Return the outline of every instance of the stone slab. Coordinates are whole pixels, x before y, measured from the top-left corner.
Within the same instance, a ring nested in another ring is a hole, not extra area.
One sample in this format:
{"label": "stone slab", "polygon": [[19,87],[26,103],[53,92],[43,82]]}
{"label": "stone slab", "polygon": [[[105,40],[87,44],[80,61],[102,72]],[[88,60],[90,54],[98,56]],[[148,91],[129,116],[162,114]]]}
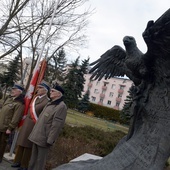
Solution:
{"label": "stone slab", "polygon": [[91,159],[94,160],[102,159],[102,157],[91,154],[87,153],[84,154],[70,161],[71,162],[83,161]]}

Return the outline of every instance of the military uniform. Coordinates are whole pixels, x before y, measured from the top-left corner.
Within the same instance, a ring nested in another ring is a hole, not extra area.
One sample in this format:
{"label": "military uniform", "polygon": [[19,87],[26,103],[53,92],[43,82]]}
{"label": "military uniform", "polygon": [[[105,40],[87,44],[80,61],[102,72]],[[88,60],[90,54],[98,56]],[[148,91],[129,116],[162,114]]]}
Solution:
{"label": "military uniform", "polygon": [[[56,99],[48,103],[43,110],[31,133],[29,137],[29,140],[33,142],[33,146],[31,158],[28,170],[44,170],[46,159],[47,154],[50,146],[52,146],[59,135],[64,125],[67,113],[67,108],[64,102],[63,101],[63,97],[59,96],[61,97]],[[52,97],[51,92],[54,90],[60,90],[60,94],[64,94],[64,92],[60,86],[56,86],[55,89],[51,90],[50,93],[50,98]]]}
{"label": "military uniform", "polygon": [[4,154],[7,143],[7,142],[9,135],[5,133],[7,129],[11,131],[12,131],[17,127],[20,120],[21,120],[24,109],[24,99],[23,95],[17,96],[19,97],[14,98],[10,96],[7,98],[2,106],[2,109],[0,111],[0,161],[2,161],[3,155]]}
{"label": "military uniform", "polygon": [[[32,119],[30,112],[29,110],[28,113],[28,114],[20,131],[19,134],[17,142],[17,148],[16,155],[14,161],[14,163],[19,163],[19,167],[20,166],[24,168],[27,168],[31,156],[32,144],[32,143],[29,139],[28,141],[28,137],[32,130],[35,124]],[[48,99],[47,95],[45,95],[41,97],[37,97],[37,98],[35,102],[35,110],[38,117],[39,117],[40,114],[44,107],[47,103],[49,101],[49,97]]]}
{"label": "military uniform", "polygon": [[31,103],[29,107],[28,113],[23,125],[20,130],[17,142],[17,149],[14,161],[14,163],[10,166],[15,167],[20,167],[20,169],[27,169],[31,155],[32,147],[32,142],[28,140],[28,136],[29,136],[35,124],[35,123],[43,109],[49,100],[47,94],[50,88],[48,83],[47,82],[43,80],[37,87],[37,94]]}

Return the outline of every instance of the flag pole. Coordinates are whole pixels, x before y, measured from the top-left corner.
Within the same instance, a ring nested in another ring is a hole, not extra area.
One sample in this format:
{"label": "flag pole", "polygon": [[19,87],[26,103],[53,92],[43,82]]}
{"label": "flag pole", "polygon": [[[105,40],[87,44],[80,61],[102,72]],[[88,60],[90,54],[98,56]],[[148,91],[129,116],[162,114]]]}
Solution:
{"label": "flag pole", "polygon": [[[33,73],[34,75],[34,73],[37,69],[39,67],[40,61],[41,60],[44,49],[48,36],[50,32],[54,17],[59,4],[60,0],[58,0],[55,5],[54,9],[50,22],[47,32],[46,36],[45,36],[43,44],[41,49],[40,54],[37,60]],[[17,131],[16,129],[14,136],[13,143],[12,141],[12,146],[11,146],[9,155],[6,155],[7,160],[8,159],[12,159],[10,158],[13,157],[13,154],[17,140],[19,133],[18,129]]]}
{"label": "flag pole", "polygon": [[60,0],[58,0],[55,5],[54,9],[50,22],[47,32],[46,36],[45,36],[44,40],[40,53],[39,57],[38,57],[36,65],[34,70],[36,70],[36,69],[38,66],[43,53],[47,38],[48,38],[49,32],[50,32],[54,17],[59,4]]}

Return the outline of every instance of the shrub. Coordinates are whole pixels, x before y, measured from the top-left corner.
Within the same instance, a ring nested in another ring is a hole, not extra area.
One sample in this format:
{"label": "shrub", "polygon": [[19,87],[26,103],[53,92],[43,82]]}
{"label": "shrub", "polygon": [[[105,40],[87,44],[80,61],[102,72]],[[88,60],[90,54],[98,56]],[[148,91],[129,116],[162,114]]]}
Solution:
{"label": "shrub", "polygon": [[103,106],[91,103],[90,102],[90,106],[89,111],[93,112],[94,116],[97,117],[107,120],[113,121],[116,122],[120,122],[120,112],[121,111],[117,110]]}
{"label": "shrub", "polygon": [[46,166],[46,170],[49,170],[62,164],[67,163],[71,160],[85,153],[88,153],[100,156],[104,156],[110,153],[117,144],[120,139],[126,134],[120,131],[110,132],[105,132],[101,130],[91,127],[87,126],[83,127],[72,127],[66,124],[59,138],[51,149],[48,156],[48,160]]}

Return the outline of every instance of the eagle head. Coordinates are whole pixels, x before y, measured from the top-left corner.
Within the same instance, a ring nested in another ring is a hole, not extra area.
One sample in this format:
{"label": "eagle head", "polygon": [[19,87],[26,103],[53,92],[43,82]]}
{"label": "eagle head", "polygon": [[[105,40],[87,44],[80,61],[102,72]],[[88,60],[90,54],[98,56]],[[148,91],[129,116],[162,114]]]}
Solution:
{"label": "eagle head", "polygon": [[136,41],[134,37],[130,36],[126,36],[123,38],[123,42],[126,48],[127,47],[132,47],[136,46]]}

